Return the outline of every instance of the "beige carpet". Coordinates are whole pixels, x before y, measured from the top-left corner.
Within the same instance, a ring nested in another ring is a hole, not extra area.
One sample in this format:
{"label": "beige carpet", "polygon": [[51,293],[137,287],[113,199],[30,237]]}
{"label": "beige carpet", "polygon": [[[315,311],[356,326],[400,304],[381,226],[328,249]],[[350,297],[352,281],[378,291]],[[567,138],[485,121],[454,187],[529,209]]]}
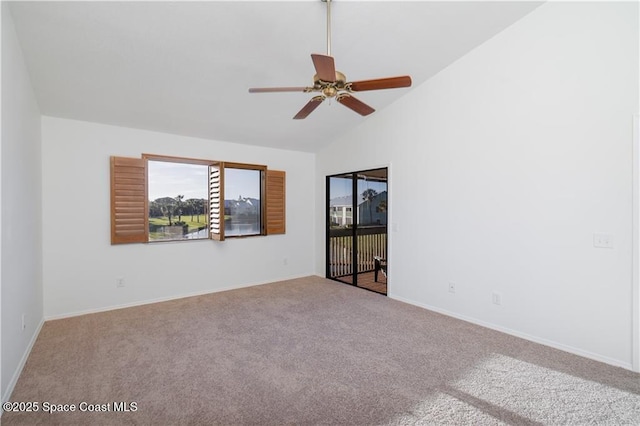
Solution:
{"label": "beige carpet", "polygon": [[[3,425],[65,424],[201,424],[242,425],[373,424],[574,425],[594,424],[611,425],[640,425],[640,375],[595,362],[395,301],[377,294],[312,276],[307,278],[91,315],[46,322],[10,400],[39,402],[39,413],[3,413]],[[42,413],[44,402],[55,404],[99,404],[111,410],[106,412]],[[136,411],[116,412],[114,402],[136,403]]]}

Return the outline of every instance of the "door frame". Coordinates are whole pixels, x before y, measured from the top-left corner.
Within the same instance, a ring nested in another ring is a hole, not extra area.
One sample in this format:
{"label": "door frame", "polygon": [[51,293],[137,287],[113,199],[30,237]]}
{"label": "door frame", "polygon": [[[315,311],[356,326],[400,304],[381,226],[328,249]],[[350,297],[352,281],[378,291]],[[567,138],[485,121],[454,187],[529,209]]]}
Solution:
{"label": "door frame", "polygon": [[[385,169],[386,180],[385,180],[387,196],[387,219],[385,225],[386,233],[385,248],[387,263],[389,263],[390,253],[390,221],[391,213],[390,180],[391,168],[389,164],[379,166],[360,170],[337,173],[325,176],[325,277],[348,285],[358,286],[358,241],[357,241],[359,217],[358,210],[358,175],[364,175],[368,172]],[[351,260],[353,267],[351,275],[351,283],[347,283],[336,278],[331,277],[330,231],[331,223],[330,207],[331,193],[331,178],[345,177],[345,175],[351,175],[351,183],[352,203],[351,207],[352,217],[352,230],[351,234],[352,242],[352,249]],[[386,293],[382,293],[363,287],[359,287],[385,296],[389,294],[389,273],[387,269],[387,286]]]}
{"label": "door frame", "polygon": [[633,117],[633,137],[632,172],[633,176],[632,191],[632,295],[632,370],[640,373],[640,115],[636,114]]}

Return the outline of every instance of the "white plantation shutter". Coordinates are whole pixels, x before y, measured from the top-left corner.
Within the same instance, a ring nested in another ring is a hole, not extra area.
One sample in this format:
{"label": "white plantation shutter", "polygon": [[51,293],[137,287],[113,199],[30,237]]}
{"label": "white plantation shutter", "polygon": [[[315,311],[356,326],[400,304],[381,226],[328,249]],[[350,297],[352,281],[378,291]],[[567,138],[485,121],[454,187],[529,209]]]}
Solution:
{"label": "white plantation shutter", "polygon": [[222,241],[224,240],[224,167],[223,163],[218,163],[209,166],[209,190],[210,238],[215,240]]}

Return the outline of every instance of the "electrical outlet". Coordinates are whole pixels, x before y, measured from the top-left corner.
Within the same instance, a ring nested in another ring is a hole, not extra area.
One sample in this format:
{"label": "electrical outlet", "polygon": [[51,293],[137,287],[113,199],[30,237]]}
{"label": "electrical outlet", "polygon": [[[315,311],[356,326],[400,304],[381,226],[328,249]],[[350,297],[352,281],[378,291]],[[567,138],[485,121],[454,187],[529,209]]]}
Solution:
{"label": "electrical outlet", "polygon": [[613,248],[613,237],[611,234],[603,233],[594,233],[593,236],[593,244],[595,248]]}
{"label": "electrical outlet", "polygon": [[502,297],[501,293],[495,292],[493,292],[492,295],[492,303],[496,305],[501,305]]}
{"label": "electrical outlet", "polygon": [[289,258],[285,257],[283,259],[283,265],[286,265],[284,266],[288,265],[288,259]]}
{"label": "electrical outlet", "polygon": [[120,288],[125,286],[124,279],[123,277],[117,277],[116,280],[116,287]]}
{"label": "electrical outlet", "polygon": [[449,282],[448,285],[448,291],[451,293],[455,293],[456,291],[456,284],[453,282]]}
{"label": "electrical outlet", "polygon": [[26,314],[23,313],[21,317],[21,329],[23,332],[26,328]]}

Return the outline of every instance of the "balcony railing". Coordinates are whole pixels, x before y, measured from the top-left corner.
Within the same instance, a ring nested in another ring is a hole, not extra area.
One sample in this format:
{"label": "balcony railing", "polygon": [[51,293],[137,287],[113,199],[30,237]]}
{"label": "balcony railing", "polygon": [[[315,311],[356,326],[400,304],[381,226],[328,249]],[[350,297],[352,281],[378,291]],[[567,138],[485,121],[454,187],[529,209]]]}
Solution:
{"label": "balcony railing", "polygon": [[[374,271],[374,256],[378,256],[387,259],[387,230],[386,226],[375,226],[371,227],[359,227],[356,232],[357,244],[357,273]],[[353,254],[353,229],[331,229],[329,239],[329,272],[331,278],[352,275],[354,271]]]}

